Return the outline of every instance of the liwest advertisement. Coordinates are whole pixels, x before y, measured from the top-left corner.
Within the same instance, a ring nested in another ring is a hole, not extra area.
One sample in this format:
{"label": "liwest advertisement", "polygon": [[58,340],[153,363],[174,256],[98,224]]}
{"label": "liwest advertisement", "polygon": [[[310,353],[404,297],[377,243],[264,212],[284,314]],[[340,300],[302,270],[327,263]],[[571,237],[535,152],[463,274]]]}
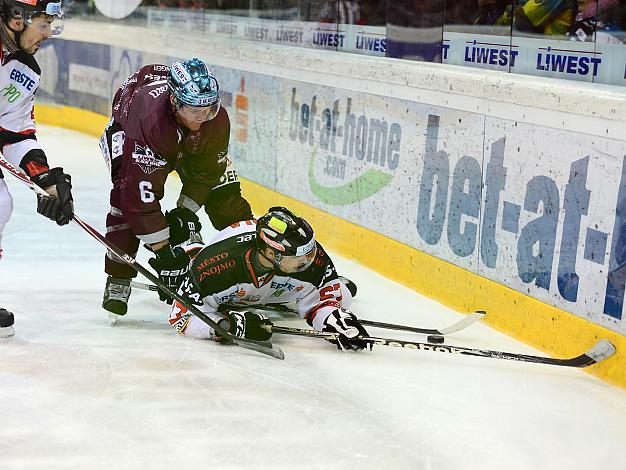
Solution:
{"label": "liwest advertisement", "polygon": [[353,25],[340,25],[325,23],[289,20],[288,18],[297,17],[297,11],[281,20],[275,20],[223,14],[173,9],[148,8],[147,21],[149,27],[158,27],[200,32],[210,35],[219,35],[239,38],[257,42],[272,43],[312,48],[336,50],[376,56],[385,56],[387,49],[386,28],[379,26]]}
{"label": "liwest advertisement", "polygon": [[549,36],[533,38],[504,35],[494,35],[461,33],[444,31],[442,58],[443,63],[499,70],[509,72],[581,81],[626,85],[626,57],[624,53],[626,45],[604,43],[601,37],[597,43],[588,41],[573,41],[553,39]]}
{"label": "liwest advertisement", "polygon": [[[436,28],[428,32],[438,43],[442,38],[440,55],[417,54],[424,58],[439,59],[444,63],[573,80],[621,85],[626,85],[626,45],[622,44],[619,36],[602,32],[592,37],[582,35],[564,39],[548,35],[531,37],[524,37],[516,33],[511,36],[511,27],[495,26],[474,33],[453,31],[453,26],[447,25],[444,29]],[[272,43],[333,50],[377,56],[387,56],[388,31],[386,27],[297,21],[289,19],[296,16],[295,10],[283,19],[275,20],[173,9],[148,8],[148,27],[163,27],[238,38],[264,43]],[[418,28],[406,28],[399,41],[409,49],[415,46],[414,42],[427,30]]]}

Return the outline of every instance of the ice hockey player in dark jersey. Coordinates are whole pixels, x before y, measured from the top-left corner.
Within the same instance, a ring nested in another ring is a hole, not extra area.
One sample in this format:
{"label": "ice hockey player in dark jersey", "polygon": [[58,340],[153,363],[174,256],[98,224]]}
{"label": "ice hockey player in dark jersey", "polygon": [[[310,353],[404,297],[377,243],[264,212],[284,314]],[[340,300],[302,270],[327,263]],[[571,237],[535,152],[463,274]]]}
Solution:
{"label": "ice hockey player in dark jersey", "polygon": [[[170,286],[177,286],[189,263],[189,256],[183,251],[174,251],[169,240],[169,226],[160,204],[168,174],[176,169],[184,185],[176,206],[180,217],[193,215],[203,206],[215,228],[220,230],[235,222],[252,218],[250,206],[241,194],[239,181],[228,154],[230,124],[227,111],[220,106],[219,84],[203,60],[194,58],[168,66],[156,64],[144,66],[126,80],[115,95],[112,107],[112,116],[99,144],[110,168],[113,187],[110,196],[111,207],[107,219],[107,239],[134,257],[141,241],[157,255],[148,262],[159,274],[161,281]],[[105,258],[105,271],[108,275],[102,307],[116,315],[125,315],[130,294],[130,280],[137,275],[133,268],[112,258],[110,254]],[[162,294],[161,300],[169,300]]]}
{"label": "ice hockey player in dark jersey", "polygon": [[[314,232],[308,223],[284,207],[273,207],[257,222],[250,220],[238,223],[222,231],[205,247],[196,256],[178,291],[222,327],[236,336],[265,341],[272,335],[262,326],[271,324],[268,318],[254,309],[246,311],[246,307],[289,303],[316,330],[340,334],[334,342],[340,350],[360,350],[370,346],[358,337],[368,335],[356,317],[348,311],[352,298],[350,291],[340,281],[332,261],[319,242],[315,241]],[[188,312],[184,306],[175,300],[169,319],[171,326],[182,334],[200,339],[220,339],[208,325]]]}
{"label": "ice hockey player in dark jersey", "polygon": [[[34,119],[34,97],[40,80],[41,70],[34,56],[43,42],[52,36],[60,34],[63,28],[63,6],[61,0],[0,0],[0,88],[2,92],[0,99],[0,151],[5,159],[30,177],[33,182],[47,192],[49,196],[37,196],[37,212],[61,225],[68,224],[73,216],[73,199],[71,191],[71,178],[61,167],[50,168],[44,151],[36,139],[36,127]],[[0,169],[0,260],[2,256],[2,233],[13,211],[13,201]],[[0,338],[14,335],[12,313],[0,307]]]}

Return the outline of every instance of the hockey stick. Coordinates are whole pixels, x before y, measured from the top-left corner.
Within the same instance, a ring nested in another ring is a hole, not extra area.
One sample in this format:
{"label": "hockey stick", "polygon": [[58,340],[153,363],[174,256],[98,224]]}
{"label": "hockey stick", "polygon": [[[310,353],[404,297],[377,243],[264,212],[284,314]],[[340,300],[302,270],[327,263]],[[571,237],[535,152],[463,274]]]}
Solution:
{"label": "hockey stick", "polygon": [[[486,315],[486,311],[477,311],[468,314],[461,320],[447,327],[439,329],[430,329],[380,322],[376,321],[359,319],[359,323],[363,325],[394,330],[413,332],[428,335],[438,335],[443,336],[452,334],[462,330],[482,319]],[[286,306],[282,304],[267,304],[263,305],[253,305],[249,308],[287,313],[297,315],[297,313]],[[131,281],[131,287],[152,291],[158,291],[158,287],[148,284]]]}
{"label": "hockey stick", "polygon": [[405,331],[429,335],[439,335],[443,336],[458,332],[468,327],[485,317],[486,313],[487,312],[479,310],[469,314],[459,321],[447,327],[439,329],[430,329],[415,327],[393,324],[367,320],[359,320],[360,323],[364,325],[394,330]]}
{"label": "hockey stick", "polygon": [[151,291],[158,292],[158,287],[154,285],[139,282],[135,281],[131,281],[130,283],[130,287],[145,290]]}
{"label": "hockey stick", "polygon": [[[595,364],[613,355],[616,350],[613,344],[606,340],[601,340],[586,352],[574,358],[564,359],[546,357],[480,349],[454,346],[433,344],[386,338],[363,336],[361,339],[374,345],[431,351],[508,360],[520,362],[528,362],[552,365],[582,368]],[[275,325],[268,327],[268,331],[279,334],[296,335],[328,339],[335,339],[338,335],[334,333],[328,333],[307,329],[292,328]]]}
{"label": "hockey stick", "polygon": [[[452,334],[462,330],[482,319],[487,313],[479,310],[467,315],[459,321],[447,327],[439,329],[432,329],[409,326],[362,319],[359,318],[359,323],[365,326],[370,326],[387,329],[411,332],[428,335],[434,335],[443,336]],[[288,312],[297,315],[296,312],[281,304],[268,304],[264,305],[257,305],[249,307],[261,310],[267,310],[281,312]]]}
{"label": "hockey stick", "polygon": [[[217,333],[231,342],[241,347],[280,359],[284,359],[284,354],[282,350],[270,342],[259,342],[236,337],[222,328],[214,321],[177,293],[162,283],[157,276],[153,274],[139,263],[132,257],[104,238],[100,233],[87,223],[82,221],[75,213],[72,220],[76,223],[100,243],[113,253],[121,260],[132,267],[161,289],[169,296],[179,301],[186,309],[190,311],[213,329]],[[0,155],[0,165],[28,186],[36,193],[43,196],[49,196],[46,192],[34,184],[29,177],[25,175]]]}

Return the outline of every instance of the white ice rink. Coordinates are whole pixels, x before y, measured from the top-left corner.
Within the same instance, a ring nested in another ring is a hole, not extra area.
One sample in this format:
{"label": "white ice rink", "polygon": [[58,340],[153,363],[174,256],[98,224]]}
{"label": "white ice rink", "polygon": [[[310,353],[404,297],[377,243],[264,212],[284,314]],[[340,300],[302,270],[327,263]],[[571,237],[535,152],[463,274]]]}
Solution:
{"label": "white ice rink", "polygon": [[[379,347],[368,353],[341,353],[321,340],[296,337],[274,337],[287,356],[284,362],[245,350],[177,336],[167,325],[168,307],[148,291],[133,291],[129,314],[114,328],[100,305],[104,283],[102,247],[74,224],[60,228],[35,213],[35,196],[17,180],[4,172],[17,206],[4,236],[5,257],[0,263],[0,305],[16,313],[16,337],[0,341],[0,470],[25,469],[168,469],[257,468],[278,469],[533,469],[626,469],[626,393],[581,371],[567,368]],[[102,231],[108,206],[109,183],[96,139],[66,130],[41,126],[39,137],[53,165],[62,165],[73,177],[76,213]],[[408,323],[423,327],[444,327],[462,316],[335,254],[333,258],[340,272],[354,279],[361,290],[352,308],[361,318]],[[446,340],[451,344],[534,354],[542,354],[478,323]],[[171,177],[165,207],[173,207],[178,187]],[[402,338],[397,332],[370,329],[370,333]],[[301,320],[275,318],[290,326],[305,326]],[[389,301],[383,296],[393,293],[397,300]]]}

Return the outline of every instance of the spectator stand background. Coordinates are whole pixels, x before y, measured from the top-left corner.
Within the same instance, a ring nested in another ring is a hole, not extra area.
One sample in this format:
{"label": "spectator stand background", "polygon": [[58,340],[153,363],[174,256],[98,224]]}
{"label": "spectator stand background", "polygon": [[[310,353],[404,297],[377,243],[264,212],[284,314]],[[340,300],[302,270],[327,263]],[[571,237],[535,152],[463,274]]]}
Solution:
{"label": "spectator stand background", "polygon": [[204,35],[218,34],[247,40],[419,61],[437,62],[573,80],[621,85],[626,85],[626,0],[247,0],[73,0],[68,5],[69,14],[96,16],[103,21],[120,21],[158,28],[173,28]]}

